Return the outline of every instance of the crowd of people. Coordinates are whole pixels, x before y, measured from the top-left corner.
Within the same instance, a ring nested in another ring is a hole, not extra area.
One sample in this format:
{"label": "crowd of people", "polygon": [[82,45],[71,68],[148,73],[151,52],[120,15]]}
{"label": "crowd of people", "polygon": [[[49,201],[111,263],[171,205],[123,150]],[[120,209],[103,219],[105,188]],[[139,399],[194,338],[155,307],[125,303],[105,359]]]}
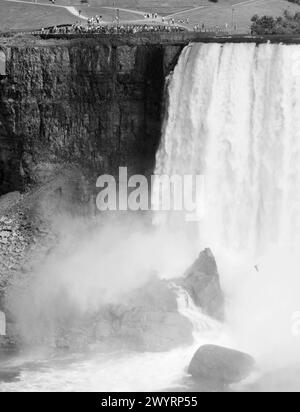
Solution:
{"label": "crowd of people", "polygon": [[99,15],[97,15],[91,18],[88,18],[87,22],[89,26],[95,25],[98,24],[98,25],[102,22],[103,16]]}
{"label": "crowd of people", "polygon": [[189,22],[189,18],[183,19],[178,19],[177,21],[173,18],[167,18],[163,16],[162,17],[158,15],[159,14],[155,12],[150,14],[149,13],[144,15],[145,20],[160,21],[164,24],[174,25],[178,24],[179,25],[189,25],[190,21]]}
{"label": "crowd of people", "polygon": [[154,20],[158,19],[158,13],[154,12],[152,13],[145,13],[144,16],[145,19],[152,20],[150,19]]}
{"label": "crowd of people", "polygon": [[152,32],[156,33],[163,32],[167,33],[174,32],[181,32],[186,30],[180,26],[158,25],[152,25],[148,24],[142,25],[129,24],[109,25],[83,25],[78,22],[77,23],[69,26],[63,26],[57,27],[57,26],[45,29],[42,29],[41,34],[45,35],[62,34],[105,34],[109,35],[116,34],[133,34],[145,32],[146,33]]}
{"label": "crowd of people", "polygon": [[200,24],[196,24],[193,28],[194,32],[204,32],[223,33],[228,33],[230,32],[230,28],[229,24],[227,24],[223,27],[220,26],[206,27],[204,23]]}

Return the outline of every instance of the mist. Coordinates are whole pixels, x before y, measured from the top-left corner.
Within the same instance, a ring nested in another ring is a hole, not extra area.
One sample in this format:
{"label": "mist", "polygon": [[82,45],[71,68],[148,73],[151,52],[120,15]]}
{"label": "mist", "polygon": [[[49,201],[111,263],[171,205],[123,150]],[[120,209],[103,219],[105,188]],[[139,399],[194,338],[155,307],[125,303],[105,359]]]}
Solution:
{"label": "mist", "polygon": [[122,214],[122,218],[115,216],[111,219],[96,218],[91,220],[87,219],[60,217],[53,223],[59,234],[59,242],[49,253],[42,264],[31,273],[24,276],[10,289],[7,299],[7,306],[16,321],[17,330],[25,343],[43,342],[44,337],[54,336],[56,328],[63,322],[69,322],[95,314],[106,305],[121,303],[126,294],[141,287],[154,276],[164,279],[181,276],[194,259],[198,251],[189,244],[187,237],[149,226],[144,218]]}
{"label": "mist", "polygon": [[258,259],[254,259],[241,251],[239,254],[219,252],[217,258],[222,277],[222,286],[226,295],[226,319],[227,327],[233,343],[238,348],[250,353],[256,358],[261,369],[265,371],[291,366],[300,365],[300,352],[299,315],[300,301],[299,297],[300,283],[299,269],[300,265],[299,255],[284,247],[275,246],[270,248],[266,254]]}

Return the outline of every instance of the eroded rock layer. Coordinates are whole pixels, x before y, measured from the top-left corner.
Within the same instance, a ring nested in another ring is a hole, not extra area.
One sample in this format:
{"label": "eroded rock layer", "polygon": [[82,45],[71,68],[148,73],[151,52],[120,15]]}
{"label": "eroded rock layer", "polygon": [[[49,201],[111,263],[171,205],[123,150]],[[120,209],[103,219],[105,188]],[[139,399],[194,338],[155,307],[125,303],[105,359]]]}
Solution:
{"label": "eroded rock layer", "polygon": [[95,182],[96,177],[102,173],[117,174],[119,166],[127,166],[131,172],[148,174],[152,171],[157,147],[161,132],[161,117],[165,77],[183,46],[152,44],[116,44],[93,39],[82,40],[78,39],[70,41],[29,41],[24,44],[11,40],[0,48],[6,57],[6,75],[0,77],[0,194],[23,189],[30,183],[35,182],[43,183],[63,165],[70,163],[77,165]]}

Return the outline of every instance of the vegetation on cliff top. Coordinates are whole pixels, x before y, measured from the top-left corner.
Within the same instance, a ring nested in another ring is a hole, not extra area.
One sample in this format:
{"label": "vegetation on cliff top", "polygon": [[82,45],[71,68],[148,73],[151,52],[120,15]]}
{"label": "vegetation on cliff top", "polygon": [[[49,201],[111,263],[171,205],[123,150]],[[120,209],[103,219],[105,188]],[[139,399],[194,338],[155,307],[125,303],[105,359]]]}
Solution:
{"label": "vegetation on cliff top", "polygon": [[252,20],[251,33],[257,35],[261,35],[290,34],[300,34],[300,12],[294,14],[289,12],[290,11],[285,11],[282,17],[275,18],[271,16],[266,16],[260,17],[257,15],[253,16]]}

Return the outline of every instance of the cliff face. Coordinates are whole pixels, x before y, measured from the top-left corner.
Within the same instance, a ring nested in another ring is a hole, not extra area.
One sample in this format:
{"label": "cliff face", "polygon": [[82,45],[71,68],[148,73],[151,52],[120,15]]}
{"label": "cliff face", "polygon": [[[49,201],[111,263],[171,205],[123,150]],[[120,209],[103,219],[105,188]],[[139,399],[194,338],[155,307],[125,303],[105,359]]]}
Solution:
{"label": "cliff face", "polygon": [[91,181],[103,173],[117,174],[119,166],[127,166],[131,172],[148,174],[152,170],[161,132],[162,108],[165,77],[183,46],[153,44],[145,45],[103,43],[91,39],[71,41],[42,41],[19,45],[10,44],[2,47],[6,57],[6,76],[0,76],[0,194],[15,190],[22,190],[29,182],[41,182],[61,167],[69,163],[76,165],[91,177]]}

